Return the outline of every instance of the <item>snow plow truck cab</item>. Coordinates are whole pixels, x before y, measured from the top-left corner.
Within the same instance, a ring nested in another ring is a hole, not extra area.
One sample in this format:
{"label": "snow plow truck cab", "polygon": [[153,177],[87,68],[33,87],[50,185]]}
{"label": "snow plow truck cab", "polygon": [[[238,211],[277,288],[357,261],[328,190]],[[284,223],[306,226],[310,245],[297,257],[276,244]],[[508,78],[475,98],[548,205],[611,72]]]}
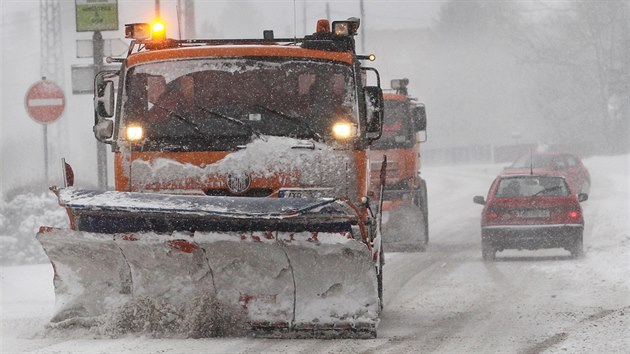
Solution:
{"label": "snow plow truck cab", "polygon": [[420,175],[420,143],[426,140],[426,113],[424,104],[418,103],[416,99],[409,96],[407,87],[409,83],[409,79],[396,79],[391,81],[392,89],[384,94],[385,115],[384,119],[382,137],[370,147],[371,173],[371,194],[380,195],[380,171],[382,161],[386,155],[386,182],[382,195],[382,227],[384,248],[391,251],[414,250],[424,251],[429,240],[428,225],[428,207],[426,182]]}
{"label": "snow plow truck cab", "polygon": [[[115,172],[115,191],[82,190],[72,187],[52,188],[70,217],[70,230],[42,227],[37,236],[53,265],[58,308],[51,323],[76,323],[76,318],[103,318],[137,303],[158,303],[175,310],[175,317],[185,320],[188,307],[197,300],[211,301],[242,316],[246,329],[260,336],[375,338],[382,304],[382,253],[376,217],[368,210],[369,145],[381,136],[383,98],[377,70],[361,66],[361,60],[373,58],[355,54],[354,40],[360,20],[353,18],[343,21],[318,20],[316,32],[303,38],[277,38],[268,30],[261,39],[177,40],[166,38],[163,27],[156,33],[149,24],[126,25],[126,36],[132,40],[127,57],[119,59],[121,70],[100,72],[95,79],[95,137],[112,148]],[[367,77],[376,78],[376,85],[367,87]]]}

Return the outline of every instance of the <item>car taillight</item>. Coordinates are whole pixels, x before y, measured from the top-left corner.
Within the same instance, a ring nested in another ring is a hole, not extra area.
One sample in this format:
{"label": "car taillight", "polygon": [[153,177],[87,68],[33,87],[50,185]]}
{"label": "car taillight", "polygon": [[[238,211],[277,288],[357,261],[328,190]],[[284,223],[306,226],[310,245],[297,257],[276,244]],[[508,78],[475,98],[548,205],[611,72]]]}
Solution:
{"label": "car taillight", "polygon": [[572,210],[570,211],[568,211],[567,214],[566,214],[569,219],[579,219],[581,217],[581,213],[580,211]]}
{"label": "car taillight", "polygon": [[556,211],[556,212],[552,214],[552,221],[556,223],[582,224],[582,211],[578,209],[569,208],[567,209],[560,209]]}
{"label": "car taillight", "polygon": [[486,220],[493,220],[498,218],[498,214],[494,212],[490,211],[487,211],[484,216]]}

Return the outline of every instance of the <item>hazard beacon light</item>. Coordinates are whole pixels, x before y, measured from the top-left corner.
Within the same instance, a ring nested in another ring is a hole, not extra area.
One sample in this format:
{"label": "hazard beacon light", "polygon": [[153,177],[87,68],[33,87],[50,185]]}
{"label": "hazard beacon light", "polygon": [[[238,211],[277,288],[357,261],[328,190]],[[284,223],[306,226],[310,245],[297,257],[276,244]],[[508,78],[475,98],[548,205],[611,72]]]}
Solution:
{"label": "hazard beacon light", "polygon": [[330,24],[328,20],[326,19],[320,19],[317,21],[316,28],[316,32],[319,33],[330,33]]}
{"label": "hazard beacon light", "polygon": [[[357,35],[360,23],[360,19],[352,17],[347,20],[340,21],[336,21],[332,22],[332,34],[339,36],[353,36]],[[331,33],[330,22],[326,19],[321,19],[317,21],[316,29],[316,33]]]}
{"label": "hazard beacon light", "polygon": [[151,28],[151,39],[154,41],[162,41],[166,39],[166,27],[163,21],[157,19],[152,23]]}
{"label": "hazard beacon light", "polygon": [[144,23],[134,23],[125,25],[125,38],[133,39],[138,40],[146,40],[150,39],[158,42],[166,40],[166,27],[163,21],[156,19],[152,24]]}

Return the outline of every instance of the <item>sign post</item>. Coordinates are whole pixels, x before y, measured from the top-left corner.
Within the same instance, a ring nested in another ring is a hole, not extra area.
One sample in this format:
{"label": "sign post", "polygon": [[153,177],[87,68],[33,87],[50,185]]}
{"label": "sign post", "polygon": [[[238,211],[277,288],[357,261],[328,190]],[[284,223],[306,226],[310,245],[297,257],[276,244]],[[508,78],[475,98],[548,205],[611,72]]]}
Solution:
{"label": "sign post", "polygon": [[60,118],[65,109],[65,96],[61,87],[51,81],[47,81],[44,76],[42,80],[35,83],[27,90],[25,97],[25,108],[29,116],[35,121],[43,126],[44,160],[44,174],[46,182],[48,181],[48,168],[49,164],[48,159],[48,148],[47,125],[55,122]]}
{"label": "sign post", "polygon": [[[97,160],[98,182],[99,188],[103,190],[107,189],[107,157],[105,144],[97,141]],[[103,51],[104,43],[103,38],[100,31],[95,31],[93,35],[93,61],[96,74],[102,70],[104,62],[103,61],[104,55]]]}
{"label": "sign post", "polygon": [[[93,66],[95,74],[101,71],[104,65],[104,42],[101,31],[114,31],[118,30],[118,0],[75,0],[76,28],[76,32],[93,32],[92,45]],[[99,188],[103,190],[107,188],[107,157],[105,144],[97,141],[97,171]]]}

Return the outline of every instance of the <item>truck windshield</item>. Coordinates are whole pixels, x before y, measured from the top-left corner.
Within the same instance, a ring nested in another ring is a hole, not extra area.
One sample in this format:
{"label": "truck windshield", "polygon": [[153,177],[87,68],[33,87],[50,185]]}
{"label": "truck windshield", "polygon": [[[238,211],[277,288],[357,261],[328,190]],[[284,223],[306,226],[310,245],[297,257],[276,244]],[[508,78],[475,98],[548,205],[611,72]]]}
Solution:
{"label": "truck windshield", "polygon": [[390,100],[385,100],[384,105],[384,113],[385,117],[383,125],[382,134],[380,139],[375,141],[372,145],[373,149],[381,149],[404,148],[413,146],[416,142],[415,131],[411,123],[411,117],[409,104],[405,102]]}
{"label": "truck windshield", "polygon": [[199,59],[166,61],[139,65],[129,70],[125,86],[123,109],[123,127],[131,123],[140,124],[144,129],[147,140],[175,141],[230,139],[242,141],[260,134],[319,140],[330,136],[332,124],[341,119],[356,123],[358,118],[355,86],[351,65],[314,60],[261,59],[205,58]]}

